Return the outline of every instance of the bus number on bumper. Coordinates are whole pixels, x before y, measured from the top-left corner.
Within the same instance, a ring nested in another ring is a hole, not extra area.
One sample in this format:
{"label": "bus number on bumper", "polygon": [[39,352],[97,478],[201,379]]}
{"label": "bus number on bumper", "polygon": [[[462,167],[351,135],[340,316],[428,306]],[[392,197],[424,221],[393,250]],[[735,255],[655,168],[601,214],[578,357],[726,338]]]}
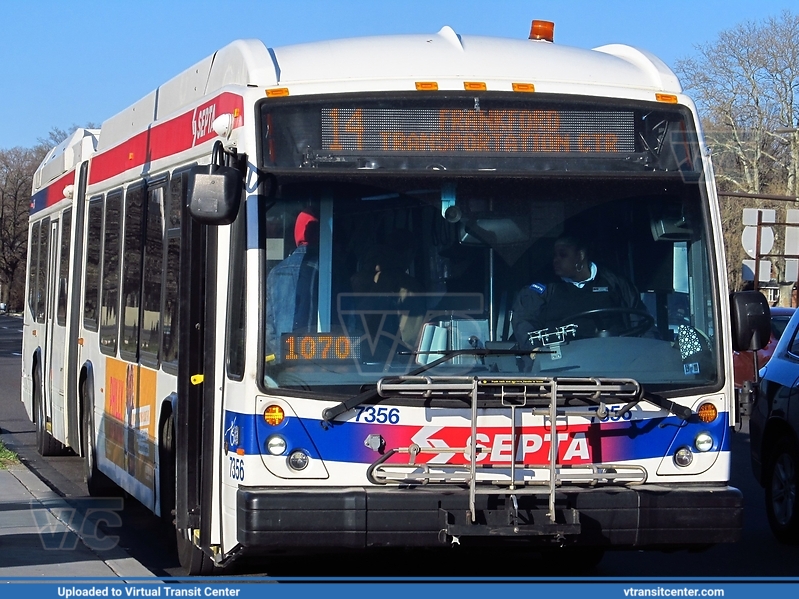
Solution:
{"label": "bus number on bumper", "polygon": [[244,481],[244,460],[240,458],[232,456],[229,456],[229,474],[230,478],[240,481]]}

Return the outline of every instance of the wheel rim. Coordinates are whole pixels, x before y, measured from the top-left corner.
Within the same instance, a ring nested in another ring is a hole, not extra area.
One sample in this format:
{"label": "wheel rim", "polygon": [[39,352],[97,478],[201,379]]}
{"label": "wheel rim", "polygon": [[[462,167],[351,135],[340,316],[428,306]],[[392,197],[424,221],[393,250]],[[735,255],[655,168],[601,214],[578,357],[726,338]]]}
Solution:
{"label": "wheel rim", "polygon": [[790,454],[782,453],[775,462],[771,485],[771,502],[774,515],[778,523],[783,526],[789,525],[793,517],[796,495],[796,465]]}

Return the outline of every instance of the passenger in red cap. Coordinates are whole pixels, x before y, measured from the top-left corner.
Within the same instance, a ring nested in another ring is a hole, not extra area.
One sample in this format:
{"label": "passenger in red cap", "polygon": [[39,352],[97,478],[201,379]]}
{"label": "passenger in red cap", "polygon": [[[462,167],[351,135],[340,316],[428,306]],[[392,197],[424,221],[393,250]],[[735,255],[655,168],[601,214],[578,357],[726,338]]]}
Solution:
{"label": "passenger in red cap", "polygon": [[294,234],[296,249],[270,271],[267,277],[266,294],[266,339],[269,352],[277,358],[281,355],[280,341],[282,334],[300,332],[315,332],[317,327],[318,299],[318,259],[319,221],[309,208],[299,213],[295,221]]}
{"label": "passenger in red cap", "polygon": [[317,246],[319,238],[319,223],[318,218],[308,211],[302,211],[297,217],[295,222],[294,233],[295,244],[297,247],[310,245]]}

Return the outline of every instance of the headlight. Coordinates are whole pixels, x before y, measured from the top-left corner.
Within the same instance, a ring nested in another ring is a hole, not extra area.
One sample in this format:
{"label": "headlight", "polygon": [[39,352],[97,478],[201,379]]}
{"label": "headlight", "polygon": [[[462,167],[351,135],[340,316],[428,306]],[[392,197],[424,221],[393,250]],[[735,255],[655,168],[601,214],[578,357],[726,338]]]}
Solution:
{"label": "headlight", "polygon": [[266,444],[266,449],[269,454],[276,456],[283,454],[286,450],[287,445],[285,439],[277,435],[273,435],[267,439]]}
{"label": "headlight", "polygon": [[694,444],[697,450],[701,452],[706,452],[710,450],[713,446],[713,439],[709,433],[705,432],[701,432],[696,436]]}
{"label": "headlight", "polygon": [[288,464],[292,469],[297,470],[303,470],[308,466],[309,462],[309,457],[304,451],[300,450],[294,450],[290,455],[288,459]]}
{"label": "headlight", "polygon": [[680,467],[687,467],[692,463],[693,459],[693,455],[689,447],[680,447],[675,453],[673,458],[676,465]]}

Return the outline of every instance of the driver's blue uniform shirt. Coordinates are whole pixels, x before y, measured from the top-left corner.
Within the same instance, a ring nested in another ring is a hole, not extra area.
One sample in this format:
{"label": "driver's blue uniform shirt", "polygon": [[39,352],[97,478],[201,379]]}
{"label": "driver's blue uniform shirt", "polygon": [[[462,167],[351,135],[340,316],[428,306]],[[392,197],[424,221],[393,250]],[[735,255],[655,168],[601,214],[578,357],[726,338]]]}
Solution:
{"label": "driver's blue uniform shirt", "polygon": [[646,310],[636,289],[624,279],[603,268],[599,268],[592,264],[592,277],[585,281],[577,282],[559,279],[547,284],[536,282],[521,290],[514,303],[512,320],[515,338],[522,348],[530,346],[528,339],[529,332],[571,324],[577,324],[577,337],[591,337],[596,335],[598,330],[624,329],[623,316],[616,314],[599,314],[577,318],[571,317],[588,311],[615,308],[625,308],[639,310]]}

